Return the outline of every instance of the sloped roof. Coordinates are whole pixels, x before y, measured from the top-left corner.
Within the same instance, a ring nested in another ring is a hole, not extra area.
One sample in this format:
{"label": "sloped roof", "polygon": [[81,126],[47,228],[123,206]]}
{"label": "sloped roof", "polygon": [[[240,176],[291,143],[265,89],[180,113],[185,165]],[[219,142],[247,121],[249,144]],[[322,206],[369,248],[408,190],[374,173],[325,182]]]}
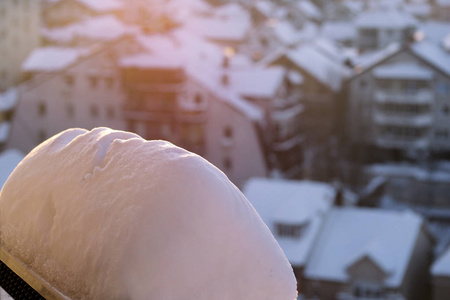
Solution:
{"label": "sloped roof", "polygon": [[423,221],[420,216],[409,211],[403,212],[377,209],[357,208],[333,208],[324,224],[305,271],[305,276],[310,279],[325,280],[339,282],[346,282],[350,279],[346,269],[361,255],[370,256],[374,262],[388,273],[384,283],[389,287],[395,288],[400,286],[411,260],[416,241],[421,230]]}
{"label": "sloped roof", "polygon": [[42,47],[34,49],[24,62],[22,65],[22,70],[26,72],[50,72],[57,71],[61,70],[75,62],[80,58],[85,55],[89,54],[89,50],[84,48],[53,47]]}
{"label": "sloped roof", "polygon": [[450,248],[448,248],[433,264],[431,268],[431,274],[434,276],[441,276],[450,277]]}
{"label": "sloped roof", "polygon": [[[244,187],[243,191],[246,196],[253,205],[276,238],[291,264],[298,266],[305,264],[315,241],[324,217],[331,207],[333,203],[335,195],[335,190],[332,186],[322,183],[307,181],[296,181],[276,179],[256,178],[251,178]],[[307,228],[303,235],[297,239],[278,236],[275,226],[276,223],[293,223],[308,223]]]}
{"label": "sloped roof", "polygon": [[360,28],[404,28],[417,25],[418,23],[416,19],[409,14],[403,11],[392,9],[387,10],[372,10],[364,12],[359,14],[355,22],[356,26]]}

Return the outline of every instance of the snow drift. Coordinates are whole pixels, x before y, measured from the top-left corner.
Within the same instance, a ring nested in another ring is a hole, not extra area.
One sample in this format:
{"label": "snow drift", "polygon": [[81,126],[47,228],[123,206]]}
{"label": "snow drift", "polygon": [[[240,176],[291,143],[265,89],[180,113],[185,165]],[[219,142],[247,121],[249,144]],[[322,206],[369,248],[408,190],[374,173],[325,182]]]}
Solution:
{"label": "snow drift", "polygon": [[102,128],[91,130],[71,129],[60,133],[40,145],[27,155],[10,176],[0,194],[0,244],[62,292],[74,299],[269,299],[292,300],[296,298],[296,283],[292,268],[273,237],[245,196],[232,184],[222,172],[201,157],[163,141],[146,141],[135,134]]}

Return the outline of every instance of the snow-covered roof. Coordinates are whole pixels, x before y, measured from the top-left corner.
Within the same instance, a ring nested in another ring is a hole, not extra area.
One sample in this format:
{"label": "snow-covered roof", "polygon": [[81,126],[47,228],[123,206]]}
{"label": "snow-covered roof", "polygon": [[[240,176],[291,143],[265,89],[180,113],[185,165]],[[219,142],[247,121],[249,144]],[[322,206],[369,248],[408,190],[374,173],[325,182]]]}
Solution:
{"label": "snow-covered roof", "polygon": [[[94,11],[102,13],[116,11],[121,9],[124,8],[124,2],[120,0],[94,0],[96,1],[90,0],[74,0],[85,6],[93,10]],[[47,0],[48,2],[55,3],[63,2],[65,0]]]}
{"label": "snow-covered roof", "polygon": [[312,40],[317,37],[319,33],[319,29],[318,25],[313,22],[306,22],[298,33],[299,39],[300,40],[304,42],[308,42]]}
{"label": "snow-covered roof", "polygon": [[204,18],[197,17],[199,18],[193,18],[185,22],[185,29],[197,35],[213,40],[238,42],[242,42],[251,28],[251,24],[250,20],[244,19],[240,20],[230,19],[232,20],[208,17],[202,17]]}
{"label": "snow-covered roof", "polygon": [[73,40],[77,37],[82,37],[90,39],[94,41],[102,41],[118,39],[118,38],[127,34],[136,34],[139,30],[137,27],[125,24],[113,15],[102,15],[82,20],[82,21],[62,27],[49,29],[45,27],[42,31],[43,36],[53,41],[65,42],[69,42]]}
{"label": "snow-covered roof", "polygon": [[250,21],[250,16],[248,10],[247,10],[241,5],[237,3],[228,3],[218,7],[214,10],[214,14],[216,18],[227,19],[231,20]]}
{"label": "snow-covered roof", "polygon": [[43,47],[34,49],[22,65],[22,70],[25,72],[52,72],[61,70],[67,67],[78,60],[80,58],[89,53],[89,49],[79,48],[49,47]]}
{"label": "snow-covered roof", "polygon": [[2,152],[0,152],[0,191],[10,174],[25,156],[25,155],[18,150],[14,149],[9,149]]}
{"label": "snow-covered roof", "polygon": [[436,2],[439,6],[448,7],[450,6],[450,0],[436,0]]}
{"label": "snow-covered roof", "polygon": [[94,0],[96,1],[88,0],[75,0],[81,3],[95,11],[100,12],[106,12],[119,10],[124,8],[125,3],[123,1],[117,0]]}
{"label": "snow-covered roof", "polygon": [[260,97],[269,98],[274,96],[280,87],[285,75],[285,69],[282,67],[270,67],[262,69],[258,68],[235,70],[231,69],[223,73],[230,77],[229,78],[228,88],[234,91],[244,97]]}
{"label": "snow-covered roof", "polygon": [[301,12],[309,18],[315,20],[319,21],[322,20],[323,16],[321,10],[314,4],[311,1],[307,0],[302,0],[297,3],[297,5]]}
{"label": "snow-covered roof", "polygon": [[390,9],[391,10],[372,10],[364,12],[358,15],[355,24],[360,28],[404,28],[414,26],[418,24],[417,20],[409,14],[403,11]]}
{"label": "snow-covered roof", "polygon": [[377,64],[391,55],[395,54],[401,50],[401,43],[392,43],[385,48],[365,53],[359,56],[354,58],[354,62],[359,70],[359,72],[363,70],[371,67]]}
{"label": "snow-covered roof", "polygon": [[450,248],[448,248],[433,264],[431,268],[431,273],[433,276],[437,276],[450,277]]}
{"label": "snow-covered roof", "polygon": [[339,91],[344,80],[350,75],[350,71],[346,67],[325,55],[312,45],[308,44],[300,46],[295,49],[288,52],[287,57],[302,69],[314,77],[320,82],[334,91]]}
{"label": "snow-covered roof", "polygon": [[410,48],[412,52],[449,76],[450,76],[450,54],[445,51],[439,46],[433,43],[425,41],[421,41],[423,42],[418,42],[413,44]]}
{"label": "snow-covered roof", "polygon": [[425,39],[426,39],[437,44],[440,44],[442,40],[446,35],[450,33],[450,23],[448,22],[431,21],[427,21],[420,24],[419,29],[421,31],[425,34]]}
{"label": "snow-covered roof", "polygon": [[18,93],[16,89],[15,88],[11,88],[6,91],[7,92],[1,93],[0,94],[0,111],[2,111],[11,110],[15,105],[17,101],[18,97]]}
{"label": "snow-covered roof", "polygon": [[398,79],[409,79],[426,80],[430,80],[434,77],[434,72],[428,68],[417,64],[414,62],[401,62],[397,63],[377,66],[373,69],[373,73],[375,77],[379,78]]}
{"label": "snow-covered roof", "polygon": [[429,17],[430,16],[432,12],[432,8],[430,4],[428,3],[412,3],[408,4],[404,4],[403,9],[408,13],[416,17],[423,18]]}
{"label": "snow-covered roof", "polygon": [[417,214],[407,211],[402,212],[377,209],[349,208],[333,208],[327,217],[305,270],[305,276],[309,279],[313,279],[340,282],[349,282],[348,268],[360,258],[367,256],[382,269],[386,271],[385,283],[387,287],[394,288],[399,287],[403,281],[407,269],[411,261],[414,247],[422,226],[422,218]]}
{"label": "snow-covered roof", "polygon": [[333,21],[325,22],[321,27],[320,32],[321,36],[331,40],[342,42],[342,41],[355,40],[357,35],[357,31],[354,22]]}
{"label": "snow-covered roof", "polygon": [[300,36],[299,32],[290,22],[286,21],[280,21],[282,22],[278,22],[273,26],[272,26],[275,36],[277,37],[279,41],[285,45],[293,45],[299,42],[300,40]]}
{"label": "snow-covered roof", "polygon": [[269,17],[273,16],[275,11],[276,11],[277,7],[274,2],[265,0],[261,0],[254,2],[254,6],[259,12],[267,17]]}
{"label": "snow-covered roof", "polygon": [[[275,236],[291,264],[295,266],[304,265],[306,262],[321,226],[324,216],[330,209],[333,203],[335,195],[335,190],[331,186],[327,184],[308,181],[294,181],[277,179],[255,178],[251,178],[243,188],[243,192],[258,212],[263,220]],[[304,223],[307,222],[307,226],[303,235],[299,238],[285,237],[278,236],[276,228],[276,223]]]}

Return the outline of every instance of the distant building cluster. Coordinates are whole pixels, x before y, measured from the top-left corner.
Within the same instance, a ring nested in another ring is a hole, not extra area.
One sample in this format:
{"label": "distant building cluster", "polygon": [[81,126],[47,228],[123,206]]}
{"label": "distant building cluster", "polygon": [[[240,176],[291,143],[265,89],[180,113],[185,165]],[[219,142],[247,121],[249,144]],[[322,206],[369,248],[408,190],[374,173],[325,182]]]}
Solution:
{"label": "distant building cluster", "polygon": [[222,170],[248,197],[277,238],[296,272],[304,299],[429,299],[446,299],[450,284],[450,162],[450,0],[298,0],[233,0],[6,0],[0,2],[0,62],[0,150],[14,148],[27,153],[42,141],[67,128],[78,127],[89,129],[100,126],[135,132],[147,139],[163,139],[201,155]]}

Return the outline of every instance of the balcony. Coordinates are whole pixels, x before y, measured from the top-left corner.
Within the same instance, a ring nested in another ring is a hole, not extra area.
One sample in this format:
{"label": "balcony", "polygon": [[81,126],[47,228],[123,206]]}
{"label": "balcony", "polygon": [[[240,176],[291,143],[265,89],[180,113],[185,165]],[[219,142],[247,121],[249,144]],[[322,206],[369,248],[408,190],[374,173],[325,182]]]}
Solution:
{"label": "balcony", "polygon": [[375,112],[374,117],[374,122],[378,125],[394,125],[399,126],[422,127],[428,127],[432,125],[433,121],[433,117],[431,113],[427,114],[392,114],[379,112]]}
{"label": "balcony", "polygon": [[414,138],[405,137],[400,135],[397,136],[393,135],[380,135],[376,137],[376,143],[380,148],[401,149],[405,150],[414,149],[423,149],[429,147],[429,139],[425,136]]}
{"label": "balcony", "polygon": [[380,90],[376,92],[374,98],[376,102],[380,103],[384,103],[389,102],[403,104],[431,104],[434,100],[434,96],[432,91],[428,89],[423,89],[415,93],[410,93],[399,91],[392,91]]}

